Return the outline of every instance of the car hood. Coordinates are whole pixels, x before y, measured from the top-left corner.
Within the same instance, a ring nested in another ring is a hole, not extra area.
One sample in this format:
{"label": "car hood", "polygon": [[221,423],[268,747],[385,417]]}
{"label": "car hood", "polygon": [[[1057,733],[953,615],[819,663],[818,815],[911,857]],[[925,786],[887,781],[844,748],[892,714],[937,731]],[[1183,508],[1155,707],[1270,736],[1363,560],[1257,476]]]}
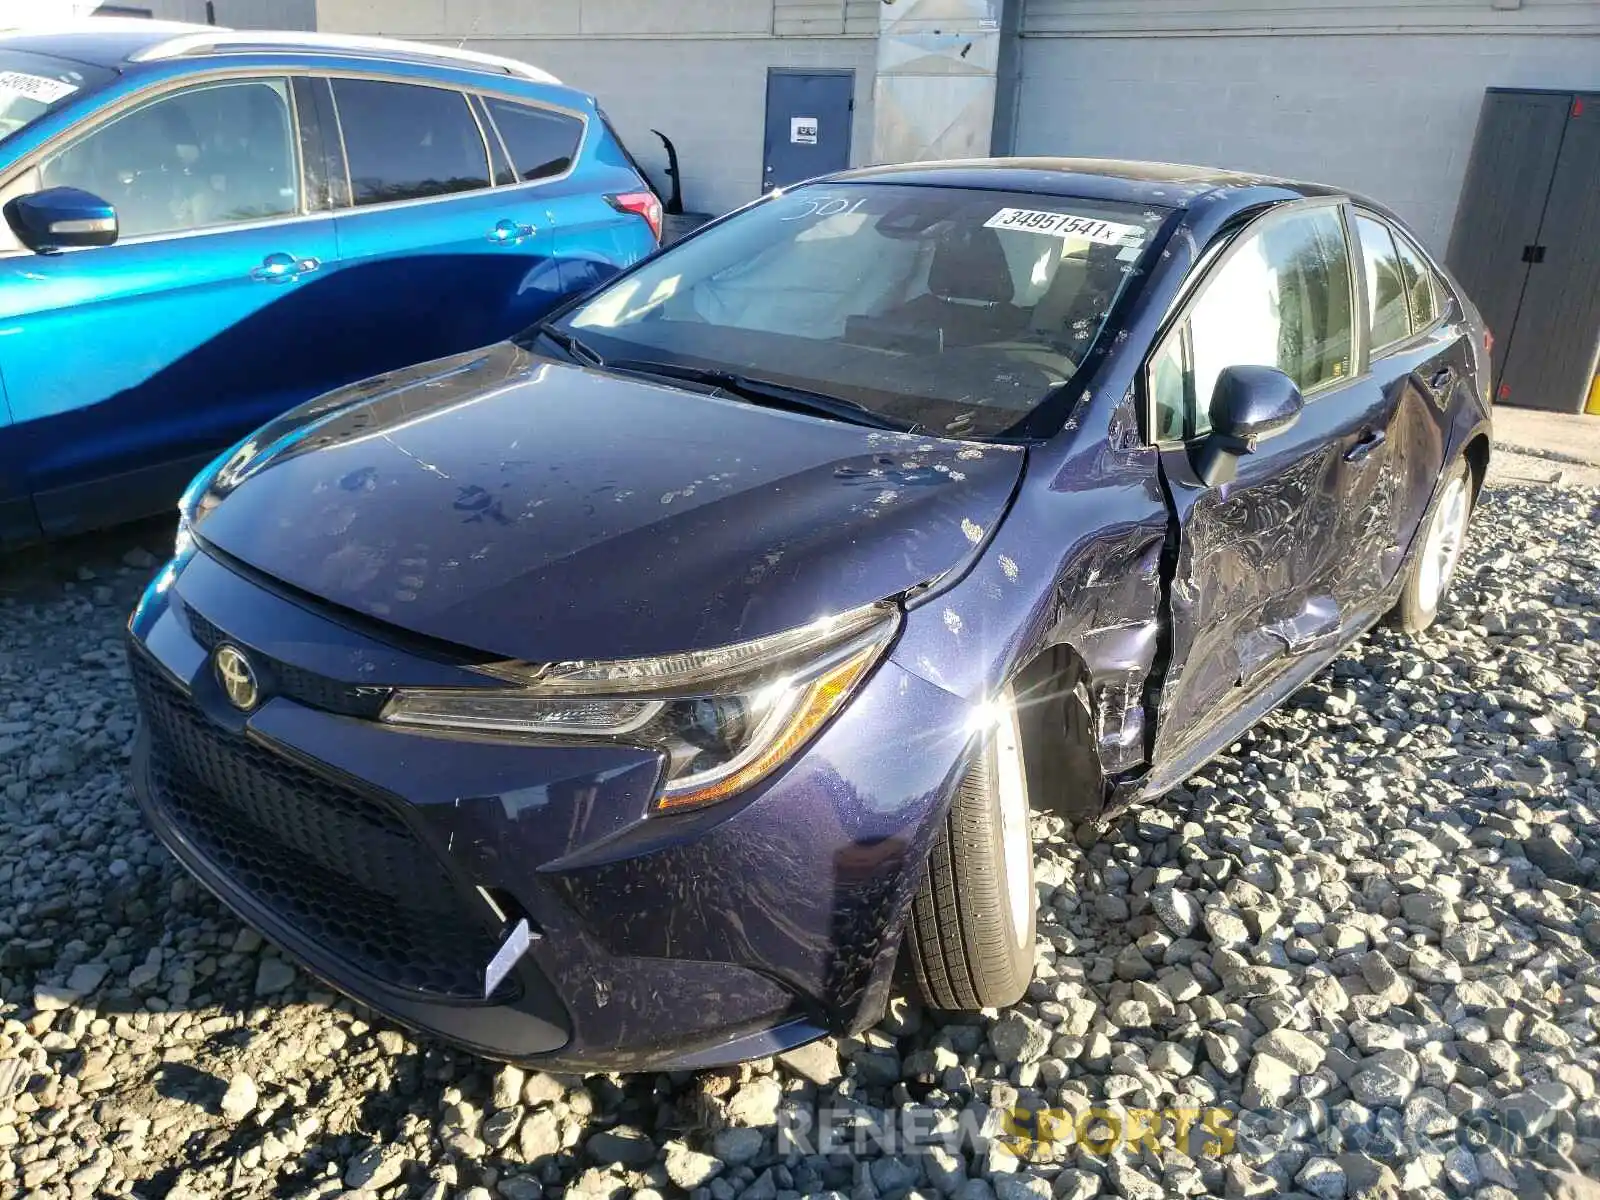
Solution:
{"label": "car hood", "polygon": [[766,635],[893,595],[966,567],[1002,516],[1024,467],[1021,448],[885,432],[570,366],[507,344],[372,379],[316,401],[259,433],[223,476],[241,481],[193,521],[202,542],[315,597],[407,630],[496,656],[533,662],[639,657],[715,646]]}

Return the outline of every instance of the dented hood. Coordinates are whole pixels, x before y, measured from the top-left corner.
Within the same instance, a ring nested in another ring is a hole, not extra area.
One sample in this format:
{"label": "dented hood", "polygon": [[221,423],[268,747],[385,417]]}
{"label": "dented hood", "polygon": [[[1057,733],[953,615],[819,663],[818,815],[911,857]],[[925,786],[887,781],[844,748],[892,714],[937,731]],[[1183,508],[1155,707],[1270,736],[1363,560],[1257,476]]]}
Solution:
{"label": "dented hood", "polygon": [[1024,464],[1020,448],[889,433],[577,368],[504,344],[364,382],[312,404],[258,434],[256,455],[232,491],[195,521],[202,540],[291,586],[369,617],[494,656],[534,661],[636,657],[709,647],[762,636],[886,597],[965,567],[1004,512]]}

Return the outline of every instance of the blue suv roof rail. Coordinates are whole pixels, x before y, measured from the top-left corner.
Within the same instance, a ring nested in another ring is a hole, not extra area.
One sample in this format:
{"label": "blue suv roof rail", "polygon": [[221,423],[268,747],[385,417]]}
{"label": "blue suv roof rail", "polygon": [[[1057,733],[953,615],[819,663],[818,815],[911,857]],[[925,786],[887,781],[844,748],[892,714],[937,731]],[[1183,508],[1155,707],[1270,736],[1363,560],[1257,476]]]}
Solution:
{"label": "blue suv roof rail", "polygon": [[485,70],[547,84],[561,83],[549,72],[517,60],[481,52],[378,37],[291,31],[241,31],[219,28],[205,28],[199,32],[186,33],[147,46],[130,55],[130,62],[154,62],[195,55],[295,50],[333,54],[367,55],[396,61],[441,63],[473,69]]}

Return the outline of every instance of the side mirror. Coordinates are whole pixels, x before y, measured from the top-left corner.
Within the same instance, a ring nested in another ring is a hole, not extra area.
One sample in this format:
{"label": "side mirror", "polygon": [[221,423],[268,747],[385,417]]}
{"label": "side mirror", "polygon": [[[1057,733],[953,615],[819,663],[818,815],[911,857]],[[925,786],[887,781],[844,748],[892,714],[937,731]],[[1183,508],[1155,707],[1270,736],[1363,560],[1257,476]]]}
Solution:
{"label": "side mirror", "polygon": [[1234,480],[1239,458],[1255,451],[1259,442],[1293,427],[1304,409],[1304,400],[1296,384],[1284,373],[1274,368],[1243,365],[1226,367],[1216,380],[1209,408],[1211,430],[1199,449],[1195,466],[1200,478],[1210,487]]}
{"label": "side mirror", "polygon": [[110,203],[87,191],[69,187],[57,187],[14,198],[4,206],[4,217],[21,242],[30,249],[42,253],[68,248],[110,245],[117,240],[119,229],[116,211]]}

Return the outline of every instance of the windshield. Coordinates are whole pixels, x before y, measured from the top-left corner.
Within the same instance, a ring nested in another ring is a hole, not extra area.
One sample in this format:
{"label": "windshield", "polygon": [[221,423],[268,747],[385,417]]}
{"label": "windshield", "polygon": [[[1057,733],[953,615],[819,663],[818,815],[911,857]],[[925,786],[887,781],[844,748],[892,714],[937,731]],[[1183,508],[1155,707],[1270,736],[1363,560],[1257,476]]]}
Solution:
{"label": "windshield", "polygon": [[555,323],[604,358],[710,368],[835,396],[910,429],[968,437],[993,437],[1011,429],[1083,364],[1166,213],[1149,208],[1028,193],[903,185],[834,183],[800,187],[755,206],[654,259],[599,293]]}
{"label": "windshield", "polygon": [[97,89],[113,78],[115,73],[105,69],[47,56],[17,51],[0,50],[0,142],[78,94]]}

